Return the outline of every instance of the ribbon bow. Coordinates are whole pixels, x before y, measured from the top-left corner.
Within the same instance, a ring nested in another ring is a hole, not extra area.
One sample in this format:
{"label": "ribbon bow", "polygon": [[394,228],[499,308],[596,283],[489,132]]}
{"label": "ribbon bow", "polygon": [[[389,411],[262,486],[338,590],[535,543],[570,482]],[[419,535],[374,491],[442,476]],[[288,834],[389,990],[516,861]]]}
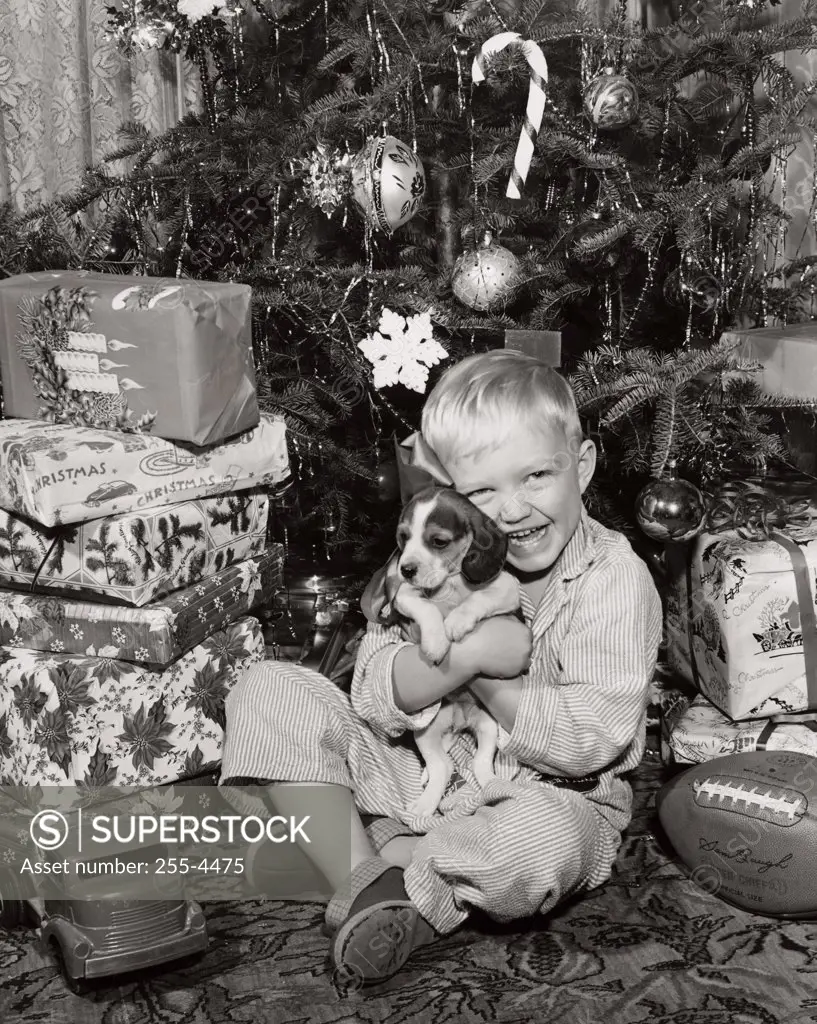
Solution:
{"label": "ribbon bow", "polygon": [[400,483],[401,501],[404,505],[419,491],[431,486],[446,487],[453,487],[453,481],[442,466],[433,450],[418,430],[402,442],[396,443],[398,472]]}
{"label": "ribbon bow", "polygon": [[808,496],[794,496],[790,494],[776,493],[764,484],[751,481],[737,481],[725,484],[710,498],[707,520],[707,532],[717,533],[734,529],[742,539],[760,540],[770,537],[773,532],[808,529],[817,518],[811,501]]}

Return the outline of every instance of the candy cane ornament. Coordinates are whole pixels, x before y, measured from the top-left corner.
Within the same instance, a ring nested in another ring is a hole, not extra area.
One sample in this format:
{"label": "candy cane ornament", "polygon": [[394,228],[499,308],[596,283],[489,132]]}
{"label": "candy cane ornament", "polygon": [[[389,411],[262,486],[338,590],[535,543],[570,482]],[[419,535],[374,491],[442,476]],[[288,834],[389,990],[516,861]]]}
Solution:
{"label": "candy cane ornament", "polygon": [[545,104],[545,89],[548,79],[548,67],[544,56],[539,46],[531,40],[524,40],[517,32],[504,32],[491,37],[482,46],[472,65],[472,80],[476,85],[485,80],[485,70],[492,56],[512,44],[520,46],[530,67],[530,85],[525,119],[514,159],[514,165],[506,192],[508,198],[521,199],[520,187],[525,184],[537,137],[542,122]]}

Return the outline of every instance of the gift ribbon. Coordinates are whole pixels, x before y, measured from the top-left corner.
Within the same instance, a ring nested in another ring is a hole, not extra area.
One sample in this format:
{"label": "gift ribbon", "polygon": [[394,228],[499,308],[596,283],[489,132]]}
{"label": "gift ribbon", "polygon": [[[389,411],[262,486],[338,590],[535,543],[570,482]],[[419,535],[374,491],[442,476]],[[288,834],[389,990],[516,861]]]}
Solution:
{"label": "gift ribbon", "polygon": [[777,494],[762,485],[749,481],[728,483],[721,488],[708,500],[707,531],[713,533],[733,530],[744,539],[755,540],[767,539],[775,527],[787,530],[810,528],[817,517],[812,510],[812,504],[807,496],[792,497],[782,493]]}
{"label": "gift ribbon", "polygon": [[804,714],[775,715],[766,722],[757,740],[755,749],[759,751],[765,750],[769,739],[779,725],[786,724],[802,724],[811,731],[817,733],[817,716],[813,713],[802,713]]}
{"label": "gift ribbon", "polygon": [[548,67],[544,56],[539,46],[531,40],[524,40],[517,32],[504,32],[491,37],[482,46],[472,65],[472,80],[476,85],[485,80],[487,66],[492,56],[510,45],[515,45],[520,47],[530,67],[530,86],[524,122],[514,159],[514,166],[506,191],[506,197],[514,199],[521,199],[520,189],[527,177],[538,133],[542,122],[545,105],[545,89],[548,79]]}
{"label": "gift ribbon", "polygon": [[[776,495],[761,484],[749,481],[727,483],[710,497],[706,530],[711,533],[734,531],[743,539],[751,541],[771,540],[783,547],[789,556],[793,568],[803,644],[806,690],[809,706],[817,708],[817,619],[809,579],[809,567],[801,547],[779,529],[809,529],[816,519],[809,497],[791,498],[782,493]],[[693,610],[692,545],[686,565],[687,605],[687,631],[691,669],[695,686],[702,692],[693,643]]]}

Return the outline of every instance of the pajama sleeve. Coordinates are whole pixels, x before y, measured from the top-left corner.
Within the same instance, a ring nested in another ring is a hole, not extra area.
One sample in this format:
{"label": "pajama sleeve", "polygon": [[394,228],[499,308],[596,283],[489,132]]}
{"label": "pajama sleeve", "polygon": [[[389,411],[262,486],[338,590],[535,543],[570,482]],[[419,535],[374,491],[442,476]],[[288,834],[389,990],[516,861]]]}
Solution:
{"label": "pajama sleeve", "polygon": [[351,687],[351,704],[356,713],[371,726],[386,736],[396,737],[408,730],[413,731],[423,728],[431,722],[439,711],[441,702],[436,702],[414,713],[405,713],[395,703],[392,676],[394,659],[402,648],[409,645],[397,626],[388,627],[370,622],[359,648]]}
{"label": "pajama sleeve", "polygon": [[[549,642],[548,632],[536,644],[529,671],[525,677],[511,734],[501,729],[500,748],[541,773],[576,777],[600,772],[624,754],[643,728],[649,686],[656,660],[662,625],[660,600],[646,566],[637,556],[613,560],[572,583],[583,588],[572,609],[567,602],[563,610],[572,616],[560,649],[548,659],[538,647]],[[548,662],[558,667],[555,676],[545,668]]]}

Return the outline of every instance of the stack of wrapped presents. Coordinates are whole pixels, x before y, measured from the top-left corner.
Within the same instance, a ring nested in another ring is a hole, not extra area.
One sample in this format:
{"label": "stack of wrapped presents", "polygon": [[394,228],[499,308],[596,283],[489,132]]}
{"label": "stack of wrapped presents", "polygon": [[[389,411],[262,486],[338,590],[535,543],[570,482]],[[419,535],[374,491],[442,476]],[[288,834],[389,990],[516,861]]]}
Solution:
{"label": "stack of wrapped presents", "polygon": [[269,602],[282,583],[282,548],[267,541],[270,494],[289,478],[284,422],[258,411],[251,340],[250,288],[243,285],[57,271],[23,275],[0,282],[0,360],[5,418],[0,421],[0,782],[16,785],[153,785],[202,775],[220,762],[226,695],[245,669],[265,656],[261,628],[252,611]]}
{"label": "stack of wrapped presents", "polygon": [[698,763],[733,753],[760,750],[790,750],[817,756],[817,619],[815,609],[817,570],[817,508],[813,481],[763,480],[726,486],[724,499],[715,498],[715,520],[720,508],[732,515],[733,526],[718,527],[710,513],[711,532],[703,532],[688,545],[668,547],[666,554],[669,582],[666,611],[666,645],[668,665],[687,689],[668,690],[663,699],[662,744],[665,760],[681,764]]}

